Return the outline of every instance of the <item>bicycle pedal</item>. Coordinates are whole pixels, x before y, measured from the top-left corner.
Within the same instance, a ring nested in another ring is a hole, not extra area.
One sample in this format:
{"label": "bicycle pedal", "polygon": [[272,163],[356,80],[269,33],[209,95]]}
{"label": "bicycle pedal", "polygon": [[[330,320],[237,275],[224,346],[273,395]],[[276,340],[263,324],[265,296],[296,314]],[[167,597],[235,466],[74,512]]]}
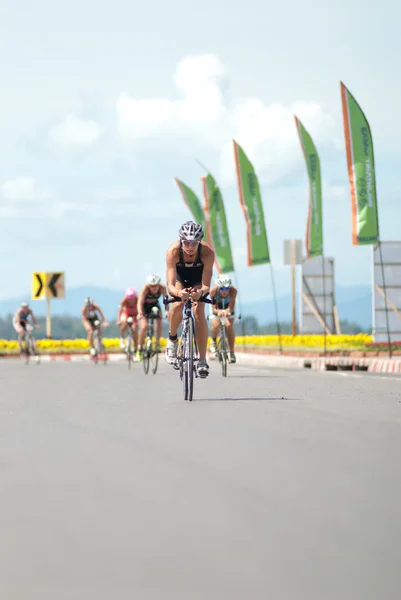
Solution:
{"label": "bicycle pedal", "polygon": [[177,363],[173,363],[173,365],[172,365],[175,370],[179,370],[180,368],[178,363],[176,362]]}

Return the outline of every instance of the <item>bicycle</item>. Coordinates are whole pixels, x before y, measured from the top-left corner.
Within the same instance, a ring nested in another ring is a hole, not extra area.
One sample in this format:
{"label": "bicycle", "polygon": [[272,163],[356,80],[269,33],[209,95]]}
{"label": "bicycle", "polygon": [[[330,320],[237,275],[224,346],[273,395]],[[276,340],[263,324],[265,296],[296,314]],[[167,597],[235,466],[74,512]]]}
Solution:
{"label": "bicycle", "polygon": [[236,316],[222,317],[214,314],[208,316],[208,321],[216,318],[220,320],[219,327],[219,338],[216,343],[216,351],[215,355],[218,359],[222,369],[222,373],[223,377],[227,377],[227,370],[229,350],[226,331],[226,322],[229,320],[233,321],[241,319],[241,315]]}
{"label": "bicycle", "polygon": [[[198,378],[197,368],[197,364],[199,360],[199,355],[195,331],[195,322],[193,312],[193,302],[191,297],[184,301],[180,298],[175,296],[169,298],[166,296],[163,301],[165,305],[176,302],[185,302],[183,313],[182,327],[182,331],[177,351],[177,357],[176,361],[172,366],[180,372],[180,378],[183,383],[183,388],[184,400],[192,401],[193,397],[194,375]],[[213,304],[213,301],[203,296],[197,302],[201,302]]]}
{"label": "bicycle", "polygon": [[95,350],[95,354],[93,355],[93,359],[96,365],[99,359],[101,360],[103,357],[103,364],[106,365],[106,352],[101,330],[101,324],[99,319],[94,320],[93,333],[93,349]]}
{"label": "bicycle", "polygon": [[156,343],[153,342],[154,334],[154,320],[158,317],[160,310],[158,307],[154,306],[151,311],[148,317],[148,325],[144,348],[143,349],[143,366],[145,374],[148,374],[149,370],[150,364],[152,364],[152,373],[156,374],[158,366],[159,350],[156,346]]}
{"label": "bicycle", "polygon": [[124,350],[127,356],[128,362],[128,368],[130,369],[132,364],[134,361],[135,354],[135,350],[133,336],[133,324],[134,320],[132,316],[127,318],[128,329],[128,333],[126,337],[125,346]]}
{"label": "bicycle", "polygon": [[20,352],[21,359],[24,354],[25,356],[25,365],[29,364],[30,359],[31,355],[36,357],[36,364],[40,364],[40,354],[37,348],[36,343],[33,337],[32,331],[34,330],[33,326],[27,323],[25,327],[25,332],[24,336],[21,341]]}

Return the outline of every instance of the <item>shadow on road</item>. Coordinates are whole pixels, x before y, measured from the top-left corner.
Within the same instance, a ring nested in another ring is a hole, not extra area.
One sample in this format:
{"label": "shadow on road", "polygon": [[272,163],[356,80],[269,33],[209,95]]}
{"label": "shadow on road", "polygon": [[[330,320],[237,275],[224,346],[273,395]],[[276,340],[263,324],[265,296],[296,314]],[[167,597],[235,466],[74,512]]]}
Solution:
{"label": "shadow on road", "polygon": [[266,378],[270,379],[277,378],[285,378],[285,376],[283,375],[270,375],[266,374],[266,375],[261,374],[253,375],[249,374],[243,375],[233,375],[229,374],[227,378]]}
{"label": "shadow on road", "polygon": [[271,401],[299,401],[299,398],[271,397],[266,397],[262,398],[252,397],[227,397],[221,398],[200,398],[195,401],[202,402],[219,402],[219,401],[223,402],[228,401],[226,402],[237,401],[239,402],[244,401],[256,402]]}

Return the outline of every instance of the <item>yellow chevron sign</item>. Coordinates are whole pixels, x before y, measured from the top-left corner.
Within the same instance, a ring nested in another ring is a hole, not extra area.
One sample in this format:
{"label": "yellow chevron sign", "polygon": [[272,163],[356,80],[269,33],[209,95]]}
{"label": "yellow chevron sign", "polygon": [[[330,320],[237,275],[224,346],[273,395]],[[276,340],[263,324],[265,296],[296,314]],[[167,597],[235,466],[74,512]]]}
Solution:
{"label": "yellow chevron sign", "polygon": [[54,272],[50,273],[42,272],[34,272],[32,280],[32,299],[55,298],[57,299],[65,297],[65,276],[64,272]]}
{"label": "yellow chevron sign", "polygon": [[46,298],[46,273],[42,272],[34,272],[32,279],[32,298],[37,299]]}

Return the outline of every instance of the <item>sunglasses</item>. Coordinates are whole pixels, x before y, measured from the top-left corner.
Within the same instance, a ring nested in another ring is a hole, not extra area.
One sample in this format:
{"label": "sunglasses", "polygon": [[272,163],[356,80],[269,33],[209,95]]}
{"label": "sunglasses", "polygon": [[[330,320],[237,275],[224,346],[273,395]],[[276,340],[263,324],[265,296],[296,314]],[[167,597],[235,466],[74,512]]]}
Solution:
{"label": "sunglasses", "polygon": [[231,288],[228,287],[220,287],[220,291],[227,291]]}
{"label": "sunglasses", "polygon": [[183,245],[190,246],[194,246],[200,243],[197,241],[191,241],[183,240],[182,243]]}

